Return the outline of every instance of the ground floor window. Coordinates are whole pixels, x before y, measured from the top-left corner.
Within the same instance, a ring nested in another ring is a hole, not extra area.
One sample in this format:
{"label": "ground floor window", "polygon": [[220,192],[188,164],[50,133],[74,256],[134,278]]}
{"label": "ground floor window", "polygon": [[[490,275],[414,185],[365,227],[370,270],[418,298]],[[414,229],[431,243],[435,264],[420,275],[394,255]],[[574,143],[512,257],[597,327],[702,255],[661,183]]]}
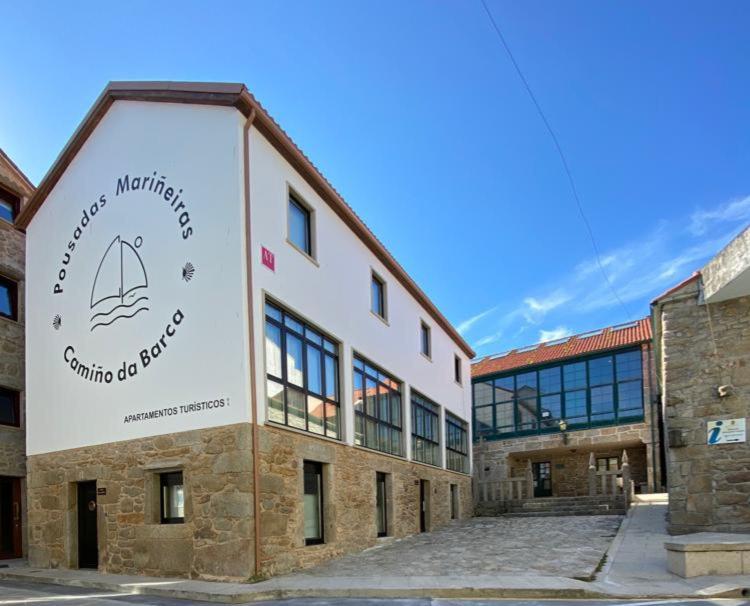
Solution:
{"label": "ground floor window", "polygon": [[20,426],[20,400],[18,392],[4,388],[0,388],[0,425],[8,425],[18,427]]}
{"label": "ground floor window", "polygon": [[450,505],[451,519],[458,519],[459,501],[459,496],[458,485],[454,484],[450,484]]}
{"label": "ground floor window", "polygon": [[387,536],[387,494],[386,473],[376,472],[376,513],[377,537],[383,537]]}
{"label": "ground floor window", "polygon": [[619,458],[615,456],[616,457],[602,457],[596,459],[596,467],[597,471],[615,471],[619,469]]}
{"label": "ground floor window", "polygon": [[304,537],[306,545],[320,544],[324,542],[323,483],[323,464],[316,462],[304,461],[304,496],[303,500],[304,514]]}
{"label": "ground floor window", "polygon": [[161,523],[165,524],[184,523],[184,490],[183,475],[182,471],[174,471],[160,474],[161,494]]}

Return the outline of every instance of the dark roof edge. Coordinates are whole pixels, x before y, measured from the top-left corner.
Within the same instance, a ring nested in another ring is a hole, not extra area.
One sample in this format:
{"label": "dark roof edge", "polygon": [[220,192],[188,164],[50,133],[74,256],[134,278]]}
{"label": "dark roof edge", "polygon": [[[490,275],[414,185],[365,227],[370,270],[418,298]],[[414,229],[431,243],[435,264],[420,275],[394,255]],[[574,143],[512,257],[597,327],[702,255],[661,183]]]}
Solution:
{"label": "dark roof edge", "polygon": [[321,197],[425,309],[470,359],[476,354],[464,339],[365,224],[312,163],[250,93],[244,84],[232,83],[170,82],[147,82],[110,82],[97,99],[40,183],[36,191],[18,217],[16,223],[21,230],[27,227],[66,169],[113,103],[118,100],[183,103],[234,107],[246,116],[255,113],[254,125],[285,158],[310,184]]}

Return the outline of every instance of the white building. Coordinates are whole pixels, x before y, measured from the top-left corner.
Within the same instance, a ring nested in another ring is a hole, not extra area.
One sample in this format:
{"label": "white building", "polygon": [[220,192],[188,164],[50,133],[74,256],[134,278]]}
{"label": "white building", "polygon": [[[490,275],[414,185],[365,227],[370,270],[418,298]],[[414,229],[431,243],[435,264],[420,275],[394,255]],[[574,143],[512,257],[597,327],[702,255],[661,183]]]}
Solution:
{"label": "white building", "polygon": [[27,230],[27,297],[29,318],[27,344],[27,428],[29,480],[29,555],[34,566],[97,567],[103,571],[238,579],[282,572],[372,545],[383,535],[405,536],[471,514],[470,410],[470,347],[324,178],[247,91],[237,84],[113,83],[106,88],[22,212],[18,223]]}

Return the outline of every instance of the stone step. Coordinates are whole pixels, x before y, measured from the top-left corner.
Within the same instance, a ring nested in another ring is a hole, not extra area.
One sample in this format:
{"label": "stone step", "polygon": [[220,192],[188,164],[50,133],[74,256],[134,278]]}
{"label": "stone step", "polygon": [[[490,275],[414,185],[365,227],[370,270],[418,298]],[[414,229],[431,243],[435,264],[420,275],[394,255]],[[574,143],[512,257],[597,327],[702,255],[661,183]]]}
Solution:
{"label": "stone step", "polygon": [[562,512],[549,511],[531,512],[512,512],[503,514],[503,517],[516,517],[520,518],[539,517],[553,517],[576,516],[599,515],[626,515],[626,510],[610,510],[608,511],[584,511]]}

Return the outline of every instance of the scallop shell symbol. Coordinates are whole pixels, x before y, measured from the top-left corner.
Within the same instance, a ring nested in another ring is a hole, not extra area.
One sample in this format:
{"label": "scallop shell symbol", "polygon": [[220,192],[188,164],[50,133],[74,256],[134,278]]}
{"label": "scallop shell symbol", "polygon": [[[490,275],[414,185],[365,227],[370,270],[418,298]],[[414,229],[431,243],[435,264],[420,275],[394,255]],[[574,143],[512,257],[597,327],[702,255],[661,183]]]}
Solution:
{"label": "scallop shell symbol", "polygon": [[195,272],[194,266],[188,261],[182,269],[182,279],[188,283],[193,277]]}
{"label": "scallop shell symbol", "polygon": [[60,315],[56,314],[53,318],[52,325],[55,330],[59,330],[61,326],[62,320]]}

